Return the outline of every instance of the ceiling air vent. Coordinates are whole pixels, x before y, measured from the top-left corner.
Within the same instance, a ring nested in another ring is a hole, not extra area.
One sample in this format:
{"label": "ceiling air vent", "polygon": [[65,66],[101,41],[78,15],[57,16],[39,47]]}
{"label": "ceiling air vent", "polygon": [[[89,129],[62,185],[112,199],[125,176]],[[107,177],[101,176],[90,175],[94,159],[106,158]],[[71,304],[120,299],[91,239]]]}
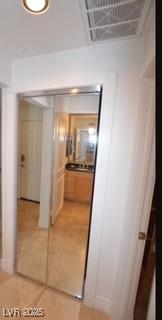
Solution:
{"label": "ceiling air vent", "polygon": [[121,38],[125,37],[136,36],[140,34],[142,27],[145,18],[151,3],[151,0],[80,0],[86,25],[88,30],[88,37],[91,42]]}

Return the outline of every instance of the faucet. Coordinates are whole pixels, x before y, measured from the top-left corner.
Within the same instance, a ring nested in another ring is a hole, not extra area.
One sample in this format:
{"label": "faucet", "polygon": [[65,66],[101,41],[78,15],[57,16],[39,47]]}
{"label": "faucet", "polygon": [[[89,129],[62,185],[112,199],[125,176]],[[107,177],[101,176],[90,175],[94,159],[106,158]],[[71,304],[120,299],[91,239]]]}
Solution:
{"label": "faucet", "polygon": [[83,160],[83,162],[82,167],[85,168],[87,167],[86,160]]}

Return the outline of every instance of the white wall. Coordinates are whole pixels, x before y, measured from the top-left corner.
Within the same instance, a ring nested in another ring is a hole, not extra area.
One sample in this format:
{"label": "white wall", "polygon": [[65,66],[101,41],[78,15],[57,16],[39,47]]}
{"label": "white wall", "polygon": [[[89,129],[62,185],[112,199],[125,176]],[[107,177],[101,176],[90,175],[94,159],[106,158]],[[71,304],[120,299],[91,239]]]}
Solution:
{"label": "white wall", "polygon": [[[132,284],[138,285],[137,272],[136,267],[140,272],[141,265],[138,265],[138,257],[144,249],[144,241],[137,240],[139,231],[147,233],[147,223],[148,223],[151,206],[151,201],[153,189],[152,178],[150,183],[150,170],[152,171],[152,167],[148,167],[150,166],[150,161],[153,144],[154,126],[154,115],[153,92],[153,85],[152,80],[147,79],[142,81],[140,93],[139,111],[137,133],[136,138],[136,142],[134,146],[134,152],[132,162],[132,167],[133,169],[130,176],[129,187],[129,199],[127,203],[126,210],[127,216],[125,216],[125,222],[122,233],[121,248],[118,265],[118,276],[116,280],[118,290],[115,294],[114,299],[116,301],[120,300],[125,307],[120,308],[120,304],[113,314],[116,320],[120,316],[127,319],[125,315],[125,309],[128,308],[128,319],[132,319],[134,305],[136,296],[136,292],[134,292],[134,296],[132,298]],[[148,205],[147,203],[144,207],[147,186],[150,190],[150,185],[151,183],[151,192]],[[133,303],[130,307],[128,302],[125,297],[128,291]],[[151,166],[153,165],[153,172],[154,170],[154,156],[151,162]],[[142,220],[142,215],[147,215],[147,217],[144,216]],[[154,178],[154,171],[153,173],[153,180]],[[134,256],[135,252],[137,256]],[[140,262],[142,264],[142,258]]]}
{"label": "white wall", "polygon": [[42,107],[49,108],[50,98],[51,97],[34,97],[30,98],[26,98],[25,100],[38,107]]}
{"label": "white wall", "polygon": [[95,95],[97,94],[89,94],[84,95],[66,96],[63,98],[63,111],[69,113],[77,114],[78,113],[98,113],[99,107],[99,94]]}
{"label": "white wall", "polygon": [[[123,228],[125,221],[129,214],[127,206],[130,197],[129,182],[130,177],[137,124],[138,113],[140,84],[139,78],[142,62],[142,53],[141,41],[135,40],[116,41],[108,45],[92,46],[85,48],[63,52],[32,58],[18,60],[13,63],[13,87],[16,92],[23,92],[36,90],[82,86],[102,83],[104,88],[102,108],[98,158],[97,165],[97,172],[95,184],[95,201],[93,209],[93,219],[91,229],[90,247],[89,254],[85,293],[85,299],[88,304],[99,308],[107,312],[113,313],[120,301],[115,301],[114,299],[117,286],[116,279],[120,271],[119,264],[119,260],[124,241],[123,236]],[[10,232],[10,236],[4,239],[9,251],[3,250],[13,257],[12,248],[13,250],[14,229],[11,224],[3,226]],[[10,215],[14,216],[14,212],[13,207],[6,202],[5,212],[6,218]],[[14,101],[7,108],[8,123],[11,121],[10,109],[17,111]],[[115,87],[115,97],[110,76],[114,73],[118,76]],[[14,152],[10,151],[9,141],[6,145],[5,155],[7,153],[10,159],[14,158]],[[118,318],[113,317],[113,320],[127,320],[119,315]],[[10,177],[11,183],[14,183],[14,171]],[[9,173],[6,168],[6,178],[9,179]],[[9,198],[11,190],[5,192]]]}
{"label": "white wall", "polygon": [[5,56],[0,54],[0,87],[3,87],[7,85],[11,85],[11,61]]}
{"label": "white wall", "polygon": [[[3,88],[9,85],[11,85],[11,61],[5,56],[0,53],[0,88]],[[1,95],[1,89],[0,92],[0,170],[2,166],[2,128],[2,114]],[[2,220],[2,215],[1,217],[2,211],[2,184],[1,186],[2,175],[0,171],[0,232],[1,234]],[[6,261],[5,266],[7,270],[7,266],[8,262]],[[0,267],[2,262],[0,259]],[[4,98],[3,100],[3,105],[4,103]],[[9,256],[12,256],[12,252],[11,255]],[[4,121],[4,116],[3,119]],[[12,227],[13,229],[13,224]],[[1,242],[0,245],[1,246]],[[0,249],[1,251],[1,248]]]}
{"label": "white wall", "polygon": [[16,240],[17,216],[17,164],[18,126],[18,110],[17,106],[16,95],[10,89],[4,88],[2,91],[2,255],[1,266],[2,270],[5,270],[10,273],[13,273],[15,269]]}
{"label": "white wall", "polygon": [[[142,215],[145,209],[144,202],[146,189],[146,185],[149,185],[150,193],[153,192],[153,187],[155,172],[155,166],[153,134],[155,118],[154,120],[155,109],[153,89],[154,83],[154,75],[153,66],[150,70],[150,74],[145,75],[145,71],[152,62],[154,57],[155,50],[154,35],[154,21],[153,17],[154,7],[153,5],[148,19],[143,36],[140,40],[142,51],[142,60],[139,80],[140,84],[139,107],[137,132],[134,147],[134,152],[132,162],[132,170],[130,176],[129,187],[129,199],[126,206],[125,213],[125,223],[123,227],[123,233],[121,239],[121,250],[118,263],[118,276],[116,279],[116,288],[113,300],[121,302],[113,313],[115,320],[122,316],[122,319],[133,319],[133,310],[136,296],[136,292],[138,284],[138,278],[140,271],[142,261],[142,257],[141,253],[144,249],[144,242],[138,242],[138,232],[140,231],[147,232],[147,227],[149,219],[149,215],[151,206],[152,193],[148,201],[147,216],[142,222]],[[148,177],[148,170],[152,170],[152,178]],[[153,147],[153,155],[148,154],[149,149]],[[130,300],[126,299],[128,292]],[[152,167],[149,168],[149,160]],[[138,276],[137,274],[137,269],[138,268]]]}
{"label": "white wall", "polygon": [[[138,46],[139,40],[126,40],[121,42],[115,42],[108,45],[92,46],[80,49],[72,50],[25,59],[16,60],[13,64],[13,83],[15,91],[22,92],[36,89],[38,90],[69,87],[88,85],[88,84],[103,83],[112,71],[117,68],[124,71],[125,75],[127,73],[138,72],[137,65],[139,65],[140,53],[140,47]],[[133,63],[133,56],[135,60]]]}

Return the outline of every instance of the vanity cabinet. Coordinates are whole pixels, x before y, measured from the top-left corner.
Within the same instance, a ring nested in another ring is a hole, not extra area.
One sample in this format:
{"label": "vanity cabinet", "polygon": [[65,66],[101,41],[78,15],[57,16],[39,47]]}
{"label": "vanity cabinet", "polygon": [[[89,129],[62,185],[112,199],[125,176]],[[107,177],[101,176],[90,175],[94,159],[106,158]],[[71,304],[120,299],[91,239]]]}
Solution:
{"label": "vanity cabinet", "polygon": [[64,196],[65,200],[78,201],[78,202],[89,203],[91,202],[92,191],[93,187],[93,178],[94,174],[93,173],[85,172],[81,172],[69,170],[65,170],[65,191]]}

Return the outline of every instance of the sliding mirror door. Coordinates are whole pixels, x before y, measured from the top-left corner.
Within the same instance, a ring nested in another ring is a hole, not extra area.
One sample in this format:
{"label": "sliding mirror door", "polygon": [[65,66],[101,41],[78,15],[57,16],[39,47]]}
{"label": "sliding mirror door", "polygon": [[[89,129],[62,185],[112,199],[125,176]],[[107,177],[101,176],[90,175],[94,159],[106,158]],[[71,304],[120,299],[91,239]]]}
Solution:
{"label": "sliding mirror door", "polygon": [[[32,98],[19,100],[19,131],[18,174],[19,172],[18,181],[18,243],[17,266],[17,271],[22,274],[38,281],[45,283],[46,281],[47,256],[48,252],[48,237],[50,201],[49,196],[50,191],[48,191],[50,185],[51,171],[50,165],[51,163],[52,139],[53,119],[53,110],[51,107],[51,98],[42,97],[44,98]],[[45,192],[46,186],[47,182],[47,193]]]}
{"label": "sliding mirror door", "polygon": [[55,101],[54,140],[53,177],[52,212],[51,225],[49,231],[48,263],[47,270],[47,284],[50,286],[77,297],[82,298],[85,273],[89,230],[91,210],[91,206],[95,168],[95,162],[97,139],[98,118],[99,106],[99,95],[91,94],[82,95],[78,94],[73,96],[56,96]]}

